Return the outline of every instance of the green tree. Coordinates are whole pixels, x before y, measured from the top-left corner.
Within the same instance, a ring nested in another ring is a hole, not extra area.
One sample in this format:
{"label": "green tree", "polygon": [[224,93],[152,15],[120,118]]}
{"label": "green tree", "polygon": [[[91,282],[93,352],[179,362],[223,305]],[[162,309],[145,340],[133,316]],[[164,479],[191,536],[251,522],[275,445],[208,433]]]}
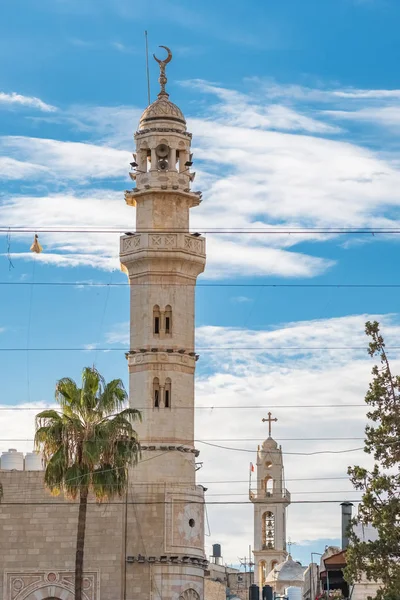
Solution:
{"label": "green tree", "polygon": [[373,378],[365,398],[366,404],[371,408],[367,415],[371,423],[365,427],[365,452],[372,455],[374,459],[374,467],[370,470],[357,466],[349,468],[348,472],[355,488],[363,493],[357,516],[353,520],[353,525],[374,526],[378,537],[377,541],[361,541],[353,531],[350,532],[350,545],[346,553],[347,565],[345,576],[350,583],[358,581],[363,573],[368,580],[381,583],[381,587],[375,597],[376,600],[400,600],[400,477],[399,473],[400,457],[400,377],[393,375],[385,349],[385,344],[379,328],[379,322],[366,322],[365,331],[371,340],[368,351],[371,357],[379,356],[380,364],[373,367],[372,372]]}
{"label": "green tree", "polygon": [[81,388],[71,378],[64,378],[57,382],[55,394],[60,410],[44,410],[36,416],[36,427],[35,442],[36,448],[42,452],[46,466],[44,478],[45,485],[54,496],[63,492],[68,499],[79,499],[75,570],[75,600],[82,600],[82,583],[87,506],[89,492],[93,493],[97,501],[105,501],[116,495],[123,495],[128,483],[128,467],[137,463],[140,452],[138,437],[133,427],[133,421],[142,419],[139,410],[123,407],[127,399],[127,394],[121,380],[115,379],[107,383],[95,368],[85,368],[82,373]]}

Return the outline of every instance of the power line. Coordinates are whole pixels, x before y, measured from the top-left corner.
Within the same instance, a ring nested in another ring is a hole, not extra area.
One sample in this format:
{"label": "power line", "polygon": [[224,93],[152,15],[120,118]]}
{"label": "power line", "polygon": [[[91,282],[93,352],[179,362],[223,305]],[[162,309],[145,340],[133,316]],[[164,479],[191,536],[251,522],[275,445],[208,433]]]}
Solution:
{"label": "power line", "polygon": [[[184,499],[183,500],[175,499],[172,501],[132,501],[128,502],[129,505],[133,504],[138,505],[175,505],[178,503],[200,505],[252,505],[252,501],[199,501]],[[45,501],[34,501],[13,502],[1,501],[1,507],[8,506],[19,506],[23,505],[34,506],[52,506],[56,507],[66,505],[71,506],[72,502],[54,500],[53,502]],[[326,500],[293,500],[290,505],[297,504],[339,504],[348,500],[346,499]],[[103,509],[105,504],[97,502],[88,502],[87,504],[99,507],[99,508]],[[122,499],[121,502],[107,501],[107,505],[116,505],[120,506],[125,502]],[[361,502],[358,498],[351,501],[356,503]]]}
{"label": "power line", "polygon": [[[278,288],[351,288],[357,289],[372,288],[400,288],[400,284],[371,284],[367,283],[357,284],[338,283],[330,284],[295,284],[291,283],[287,284],[279,283],[272,284],[262,283],[204,283],[200,282],[195,285],[196,288],[201,287],[219,287]],[[168,285],[159,283],[145,282],[131,284],[127,282],[116,282],[112,283],[102,282],[90,282],[86,281],[66,282],[46,281],[40,282],[18,281],[0,281],[0,285],[9,286],[7,285],[24,286],[30,285],[41,286],[65,286],[81,288],[82,287],[116,287],[145,286],[155,286],[162,287]],[[176,284],[170,283],[167,287],[187,287],[193,284]]]}
{"label": "power line", "polygon": [[[194,350],[199,351],[249,351],[285,351],[298,351],[302,350],[315,351],[330,351],[356,350],[365,351],[368,349],[364,346],[260,346],[248,347],[226,346],[199,346]],[[31,348],[21,347],[17,348],[13,347],[4,347],[0,348],[0,352],[91,352],[113,352],[128,353],[131,351],[127,348],[103,347],[101,348],[95,347],[43,347]],[[400,346],[384,346],[388,350],[399,350]],[[167,352],[162,348],[155,349],[160,352]],[[149,352],[153,350],[149,348],[144,351]]]}
{"label": "power line", "polygon": [[[363,440],[365,437],[334,437],[312,438],[282,438],[278,437],[273,439],[277,441],[340,441],[359,440]],[[194,442],[215,442],[219,441],[236,442],[248,441],[251,442],[264,441],[265,437],[263,438],[214,438],[199,440],[201,439],[195,439]],[[34,438],[0,438],[0,442],[10,441],[17,442],[21,442],[34,441]]]}
{"label": "power line", "polygon": [[[255,410],[272,408],[279,409],[306,409],[313,408],[317,409],[334,408],[345,408],[362,407],[367,408],[365,403],[355,404],[339,404],[334,404],[314,405],[288,405],[274,404],[249,406],[245,405],[222,405],[178,406],[173,407],[172,410],[201,410],[199,409],[212,410],[228,409],[231,410],[235,409],[242,410]],[[6,407],[1,405],[0,411],[7,411],[40,410],[57,409],[50,406],[25,407],[15,406]],[[139,410],[154,410],[154,407],[133,407]]]}
{"label": "power line", "polygon": [[[292,235],[315,234],[364,234],[368,235],[383,234],[400,234],[400,228],[367,228],[345,227],[341,228],[337,227],[282,227],[228,228],[216,228],[208,227],[206,228],[198,227],[202,234],[253,234]],[[92,227],[88,226],[76,227],[64,227],[60,226],[48,227],[15,227],[7,226],[0,226],[0,233],[55,233],[100,234],[126,234],[126,228],[100,227]],[[193,225],[190,232],[187,228],[155,229],[142,229],[139,231],[129,232],[130,235],[143,234],[141,233],[158,234],[185,233],[189,235],[193,232],[197,233],[196,229]]]}
{"label": "power line", "polygon": [[[282,455],[310,456],[326,454],[341,454],[364,450],[364,446],[360,447],[342,450],[325,450],[310,452],[290,452],[282,451]],[[256,452],[256,450],[240,448],[236,448],[225,446],[220,445],[208,442],[202,442],[198,439],[198,443],[202,443],[206,445],[221,449],[242,452],[252,453]],[[258,450],[258,452],[266,455],[274,453],[274,450]],[[391,444],[388,445],[396,445],[396,441]]]}

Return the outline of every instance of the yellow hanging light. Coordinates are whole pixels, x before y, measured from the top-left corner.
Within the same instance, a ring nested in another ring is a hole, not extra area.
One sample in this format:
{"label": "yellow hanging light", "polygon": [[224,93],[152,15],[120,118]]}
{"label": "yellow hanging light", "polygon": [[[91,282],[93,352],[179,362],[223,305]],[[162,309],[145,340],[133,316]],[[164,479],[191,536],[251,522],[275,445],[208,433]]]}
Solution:
{"label": "yellow hanging light", "polygon": [[34,239],[34,241],[30,248],[31,251],[35,253],[40,254],[43,250],[43,249],[38,240],[38,236],[39,235],[35,234]]}

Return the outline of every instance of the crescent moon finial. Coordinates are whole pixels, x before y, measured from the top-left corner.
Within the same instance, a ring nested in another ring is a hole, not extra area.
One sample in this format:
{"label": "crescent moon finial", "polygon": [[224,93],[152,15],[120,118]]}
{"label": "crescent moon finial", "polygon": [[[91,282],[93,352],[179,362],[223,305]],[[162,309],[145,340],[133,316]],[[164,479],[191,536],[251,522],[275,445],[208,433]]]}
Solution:
{"label": "crescent moon finial", "polygon": [[167,51],[167,55],[166,59],[162,60],[157,58],[155,54],[152,55],[160,67],[160,75],[159,80],[161,90],[157,97],[164,96],[168,96],[168,93],[164,90],[167,82],[167,78],[165,72],[165,68],[168,63],[172,60],[172,52],[168,47],[164,46],[159,46]]}

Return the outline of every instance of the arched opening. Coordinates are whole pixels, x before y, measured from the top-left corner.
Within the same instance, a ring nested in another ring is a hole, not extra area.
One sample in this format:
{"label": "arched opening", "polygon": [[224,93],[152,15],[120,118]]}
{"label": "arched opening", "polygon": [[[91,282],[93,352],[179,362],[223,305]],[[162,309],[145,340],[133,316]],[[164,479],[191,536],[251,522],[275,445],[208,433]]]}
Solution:
{"label": "arched opening", "polygon": [[264,561],[260,561],[259,564],[259,581],[261,586],[262,586],[266,583],[265,582],[267,576],[267,573],[266,562]]}
{"label": "arched opening", "polygon": [[268,511],[263,514],[262,519],[262,541],[263,549],[270,549],[274,548],[275,544],[275,521],[274,514],[270,511]]}
{"label": "arched opening", "polygon": [[161,318],[160,307],[156,304],[153,309],[153,334],[155,335],[159,335],[160,331],[160,322]]}
{"label": "arched opening", "polygon": [[267,496],[271,496],[273,493],[273,480],[271,476],[269,475],[267,475],[264,480],[264,489]]}
{"label": "arched opening", "polygon": [[172,334],[172,309],[170,305],[167,305],[165,308],[164,318],[165,330],[165,334],[168,335]]}
{"label": "arched opening", "polygon": [[273,560],[271,563],[271,570],[270,568],[271,572],[278,564],[278,561],[277,560]]}
{"label": "arched opening", "polygon": [[165,386],[164,395],[165,393],[164,402],[165,408],[170,408],[171,406],[171,380],[170,378],[166,378],[165,382]]}
{"label": "arched opening", "polygon": [[155,409],[160,407],[160,389],[159,380],[156,376],[153,381],[153,399]]}
{"label": "arched opening", "polygon": [[269,460],[268,459],[265,463],[265,467],[267,468],[271,468],[272,466],[272,462]]}

